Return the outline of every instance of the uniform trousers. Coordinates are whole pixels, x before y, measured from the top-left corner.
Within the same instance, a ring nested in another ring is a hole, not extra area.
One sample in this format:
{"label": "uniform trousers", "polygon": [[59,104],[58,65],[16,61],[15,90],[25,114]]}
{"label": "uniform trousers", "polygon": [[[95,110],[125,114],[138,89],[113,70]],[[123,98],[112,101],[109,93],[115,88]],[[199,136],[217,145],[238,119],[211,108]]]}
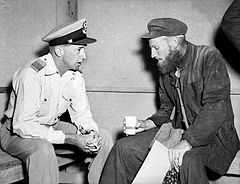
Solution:
{"label": "uniform trousers", "polygon": [[[11,122],[8,119],[2,126],[0,130],[0,136],[1,146],[3,150],[16,157],[23,161],[24,165],[25,173],[25,179],[27,183],[32,184],[59,184],[59,173],[57,159],[53,145],[45,139],[35,138],[22,138],[15,134],[13,134],[9,131]],[[103,138],[101,147],[98,153],[94,158],[89,169],[88,178],[90,184],[98,184],[103,166],[112,147],[113,143],[112,136],[105,130],[100,130],[100,134]],[[66,122],[59,121],[55,126],[54,124],[54,129],[59,130],[63,130],[64,133],[76,133],[76,128],[73,124]]]}
{"label": "uniform trousers", "polygon": [[[125,137],[117,141],[113,147],[105,164],[100,181],[100,184],[131,184],[133,180],[145,159],[149,151],[149,146],[159,128],[154,128],[147,131],[137,134],[137,135]],[[208,178],[206,174],[206,168],[204,168],[208,166],[207,159],[208,149],[209,148],[205,147],[194,148],[190,151],[186,152],[183,158],[183,163],[180,169],[180,176],[181,184],[208,184]],[[153,172],[157,172],[155,169]]]}

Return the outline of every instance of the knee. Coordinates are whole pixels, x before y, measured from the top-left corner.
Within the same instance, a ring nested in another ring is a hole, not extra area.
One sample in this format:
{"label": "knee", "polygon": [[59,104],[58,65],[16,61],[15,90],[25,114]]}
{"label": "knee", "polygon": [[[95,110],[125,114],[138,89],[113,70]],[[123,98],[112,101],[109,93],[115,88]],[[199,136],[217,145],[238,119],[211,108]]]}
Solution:
{"label": "knee", "polygon": [[43,140],[39,140],[36,144],[35,148],[34,153],[39,155],[44,158],[49,157],[50,157],[54,154],[55,156],[55,152],[53,146],[50,142]]}
{"label": "knee", "polygon": [[193,153],[190,151],[189,151],[185,153],[183,159],[183,165],[184,167],[195,166],[199,166],[201,163],[201,159],[200,155]]}
{"label": "knee", "polygon": [[100,134],[102,138],[102,142],[107,145],[109,146],[107,147],[112,147],[113,145],[113,136],[112,135],[108,130],[104,129],[100,129]]}
{"label": "knee", "polygon": [[134,145],[131,144],[131,141],[128,140],[128,137],[124,138],[123,138],[117,141],[116,144],[115,144],[113,149],[117,150],[117,152],[121,153],[119,154],[126,156],[124,157],[128,157],[132,154],[134,154]]}

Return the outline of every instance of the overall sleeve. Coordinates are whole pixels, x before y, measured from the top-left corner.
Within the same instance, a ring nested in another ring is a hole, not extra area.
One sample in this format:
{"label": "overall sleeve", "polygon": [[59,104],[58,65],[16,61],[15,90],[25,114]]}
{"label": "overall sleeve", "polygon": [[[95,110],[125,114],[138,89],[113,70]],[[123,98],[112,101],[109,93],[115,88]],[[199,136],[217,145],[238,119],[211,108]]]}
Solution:
{"label": "overall sleeve", "polygon": [[230,82],[224,60],[220,54],[220,53],[216,51],[208,55],[206,61],[204,61],[203,72],[203,82],[204,88],[202,93],[201,108],[199,113],[196,117],[193,123],[185,132],[182,139],[186,139],[192,146],[200,146],[209,144],[213,139],[216,133],[219,128],[228,117],[227,108],[230,96]]}
{"label": "overall sleeve", "polygon": [[41,138],[46,139],[52,143],[64,143],[65,136],[62,131],[55,131],[47,126],[39,124],[39,119],[38,117],[40,105],[40,98],[41,88],[39,80],[37,76],[34,71],[28,68],[29,69],[24,69],[21,73],[17,72],[13,80],[13,88],[16,98],[15,102],[15,106],[13,118],[13,131],[23,138]]}
{"label": "overall sleeve", "polygon": [[169,97],[168,96],[166,92],[166,89],[164,88],[163,79],[164,78],[160,77],[159,82],[159,98],[160,106],[157,112],[150,117],[148,119],[152,120],[156,126],[160,127],[162,124],[168,122],[173,106],[172,102],[171,102]]}
{"label": "overall sleeve", "polygon": [[224,33],[228,39],[240,53],[240,1],[238,0],[234,0],[225,13],[222,20],[221,27]]}
{"label": "overall sleeve", "polygon": [[86,93],[85,82],[83,76],[78,72],[76,72],[75,76],[76,74],[75,80],[72,80],[70,83],[69,89],[72,89],[71,94],[71,102],[70,106],[68,110],[71,118],[71,121],[76,124],[79,128],[82,127],[86,130],[94,130],[98,132],[98,128],[97,124],[93,118],[88,100],[87,94]]}

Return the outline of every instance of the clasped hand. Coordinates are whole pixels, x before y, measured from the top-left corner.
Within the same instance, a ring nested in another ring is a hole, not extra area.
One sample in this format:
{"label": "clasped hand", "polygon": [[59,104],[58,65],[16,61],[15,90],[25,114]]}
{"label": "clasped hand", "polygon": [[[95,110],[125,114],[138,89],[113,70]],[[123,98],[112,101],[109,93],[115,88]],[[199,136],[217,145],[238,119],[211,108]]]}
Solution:
{"label": "clasped hand", "polygon": [[99,150],[101,146],[102,137],[95,131],[91,131],[87,134],[67,134],[65,139],[65,143],[67,144],[71,144],[76,146],[82,150],[82,151],[93,154],[96,154]]}

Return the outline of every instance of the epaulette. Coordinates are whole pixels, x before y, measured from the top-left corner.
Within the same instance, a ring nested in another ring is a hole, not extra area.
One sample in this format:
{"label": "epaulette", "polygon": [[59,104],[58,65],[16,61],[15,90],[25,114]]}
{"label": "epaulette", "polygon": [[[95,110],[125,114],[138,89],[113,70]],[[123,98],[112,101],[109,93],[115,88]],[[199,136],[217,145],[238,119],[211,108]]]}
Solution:
{"label": "epaulette", "polygon": [[31,64],[31,68],[33,69],[37,72],[38,72],[46,66],[46,64],[43,60],[39,59],[35,61]]}

